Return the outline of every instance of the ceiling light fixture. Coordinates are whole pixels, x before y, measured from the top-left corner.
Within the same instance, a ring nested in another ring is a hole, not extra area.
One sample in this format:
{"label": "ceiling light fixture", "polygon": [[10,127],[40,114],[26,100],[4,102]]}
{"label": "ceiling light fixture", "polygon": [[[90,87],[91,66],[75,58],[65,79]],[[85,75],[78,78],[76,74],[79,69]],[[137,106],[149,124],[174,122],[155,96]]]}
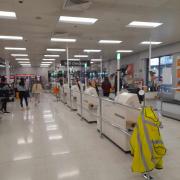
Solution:
{"label": "ceiling light fixture", "polygon": [[23,37],[21,36],[10,36],[0,35],[0,39],[5,40],[23,40]]}
{"label": "ceiling light fixture", "polygon": [[30,62],[26,61],[18,61],[19,64],[30,64]]}
{"label": "ceiling light fixture", "polygon": [[115,52],[124,53],[130,53],[134,51],[132,50],[118,50]]}
{"label": "ceiling light fixture", "polygon": [[11,56],[15,57],[19,57],[17,56],[22,57],[27,57],[29,55],[27,54],[11,54]]}
{"label": "ceiling light fixture", "polygon": [[60,57],[60,55],[43,55],[46,57]]}
{"label": "ceiling light fixture", "polygon": [[103,60],[101,59],[91,59],[91,62],[101,62]]}
{"label": "ceiling light fixture", "polygon": [[76,39],[72,39],[62,38],[51,38],[51,41],[54,42],[76,42],[77,40]]}
{"label": "ceiling light fixture", "polygon": [[16,19],[16,13],[14,12],[4,11],[0,11],[0,18],[14,19]]}
{"label": "ceiling light fixture", "polygon": [[87,55],[74,55],[75,58],[87,58],[89,56]]}
{"label": "ceiling light fixture", "polygon": [[47,51],[58,52],[65,52],[67,50],[65,49],[56,49],[48,48]]}
{"label": "ceiling light fixture", "polygon": [[68,61],[80,61],[80,59],[68,59]]}
{"label": "ceiling light fixture", "polygon": [[149,44],[154,45],[158,45],[162,43],[163,42],[150,41],[143,41],[145,42],[141,42],[141,44],[146,45],[151,45]]}
{"label": "ceiling light fixture", "polygon": [[19,61],[23,60],[24,61],[29,61],[31,59],[27,58],[16,58],[15,60]]}
{"label": "ceiling light fixture", "polygon": [[84,52],[90,53],[93,52],[101,52],[103,50],[91,49],[84,49]]}
{"label": "ceiling light fixture", "polygon": [[100,40],[99,43],[104,44],[118,44],[122,43],[122,41],[116,40]]}
{"label": "ceiling light fixture", "polygon": [[41,64],[52,64],[54,62],[41,62]]}
{"label": "ceiling light fixture", "polygon": [[162,25],[164,23],[152,22],[147,22],[137,21],[133,21],[127,25],[127,27],[131,27],[142,28],[155,28]]}
{"label": "ceiling light fixture", "polygon": [[94,18],[90,18],[78,17],[64,16],[60,16],[59,20],[60,22],[71,23],[78,24],[91,25],[95,23],[98,19]]}
{"label": "ceiling light fixture", "polygon": [[22,51],[26,50],[26,48],[22,48],[14,47],[6,47],[3,49],[8,50],[22,50]]}
{"label": "ceiling light fixture", "polygon": [[47,59],[48,58],[43,58],[42,60],[47,61],[54,61],[57,60],[53,58]]}

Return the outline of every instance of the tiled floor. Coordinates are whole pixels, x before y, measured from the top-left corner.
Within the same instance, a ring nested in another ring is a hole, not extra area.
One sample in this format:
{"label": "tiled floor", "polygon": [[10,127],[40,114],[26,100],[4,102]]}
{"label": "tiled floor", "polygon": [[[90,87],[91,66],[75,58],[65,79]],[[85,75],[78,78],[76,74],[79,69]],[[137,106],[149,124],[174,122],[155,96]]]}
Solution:
{"label": "tiled floor", "polygon": [[[139,180],[144,179],[138,174],[133,174],[130,169],[131,163],[131,159],[130,155],[125,154],[113,144],[105,138],[101,139],[96,129],[96,124],[88,124],[84,121],[81,121],[76,112],[71,112],[66,106],[59,102],[55,102],[53,98],[47,94],[43,94],[41,104],[35,107],[32,102],[29,111],[20,111],[19,104],[15,103],[9,104],[9,109],[13,113],[5,115],[0,115],[3,117],[0,123],[0,180],[56,180],[60,179],[71,180]],[[180,122],[173,120],[163,118],[164,129],[162,131],[165,143],[168,149],[167,155],[165,159],[165,168],[161,171],[155,171],[152,173],[156,180],[180,180]]]}

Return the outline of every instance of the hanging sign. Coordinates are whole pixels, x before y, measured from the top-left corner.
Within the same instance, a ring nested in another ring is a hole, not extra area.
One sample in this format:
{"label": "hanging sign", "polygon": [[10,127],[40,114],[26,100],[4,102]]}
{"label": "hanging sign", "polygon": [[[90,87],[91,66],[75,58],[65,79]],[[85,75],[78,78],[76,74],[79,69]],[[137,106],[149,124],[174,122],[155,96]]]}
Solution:
{"label": "hanging sign", "polygon": [[[86,67],[90,66],[90,61],[69,61],[69,66],[84,66],[84,67],[87,66]],[[67,66],[67,60],[62,60],[61,62],[61,66]],[[86,64],[86,65],[85,65],[85,64]]]}
{"label": "hanging sign", "polygon": [[117,53],[116,57],[118,61],[121,59],[121,54],[119,53]]}

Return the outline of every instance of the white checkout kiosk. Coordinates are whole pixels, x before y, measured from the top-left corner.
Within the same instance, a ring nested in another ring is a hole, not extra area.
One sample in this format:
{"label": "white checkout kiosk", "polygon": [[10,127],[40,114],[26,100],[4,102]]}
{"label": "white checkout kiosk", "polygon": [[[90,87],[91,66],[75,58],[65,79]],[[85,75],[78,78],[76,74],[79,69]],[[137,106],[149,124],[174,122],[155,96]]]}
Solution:
{"label": "white checkout kiosk", "polygon": [[[102,134],[104,135],[114,143],[120,147],[124,152],[128,152],[130,151],[130,147],[129,143],[130,137],[129,135],[133,129],[136,123],[138,118],[139,112],[141,106],[138,99],[137,95],[132,93],[122,92],[115,99],[115,101],[103,98],[102,101]],[[101,123],[100,125],[100,118],[98,118],[97,124],[97,128],[100,132]]]}
{"label": "white checkout kiosk", "polygon": [[[90,87],[86,89],[82,95],[82,118],[84,118],[88,123],[97,122],[97,112],[99,99],[96,91],[95,88],[91,87]],[[81,106],[78,106],[78,113],[81,114]]]}

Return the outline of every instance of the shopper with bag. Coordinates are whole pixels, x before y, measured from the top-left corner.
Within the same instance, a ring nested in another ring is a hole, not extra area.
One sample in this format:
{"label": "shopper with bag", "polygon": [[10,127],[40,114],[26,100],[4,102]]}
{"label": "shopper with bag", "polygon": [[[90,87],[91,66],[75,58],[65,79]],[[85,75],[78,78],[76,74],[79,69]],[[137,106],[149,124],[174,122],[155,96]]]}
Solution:
{"label": "shopper with bag", "polygon": [[41,84],[40,81],[36,80],[34,84],[33,83],[32,92],[33,93],[35,100],[35,104],[36,106],[39,102],[40,104],[40,94],[42,93],[42,89],[43,89]]}
{"label": "shopper with bag", "polygon": [[28,104],[28,90],[26,89],[25,82],[24,78],[21,78],[19,84],[17,85],[17,89],[19,93],[20,103],[21,108],[23,111],[23,98],[25,100],[26,108],[29,109]]}

